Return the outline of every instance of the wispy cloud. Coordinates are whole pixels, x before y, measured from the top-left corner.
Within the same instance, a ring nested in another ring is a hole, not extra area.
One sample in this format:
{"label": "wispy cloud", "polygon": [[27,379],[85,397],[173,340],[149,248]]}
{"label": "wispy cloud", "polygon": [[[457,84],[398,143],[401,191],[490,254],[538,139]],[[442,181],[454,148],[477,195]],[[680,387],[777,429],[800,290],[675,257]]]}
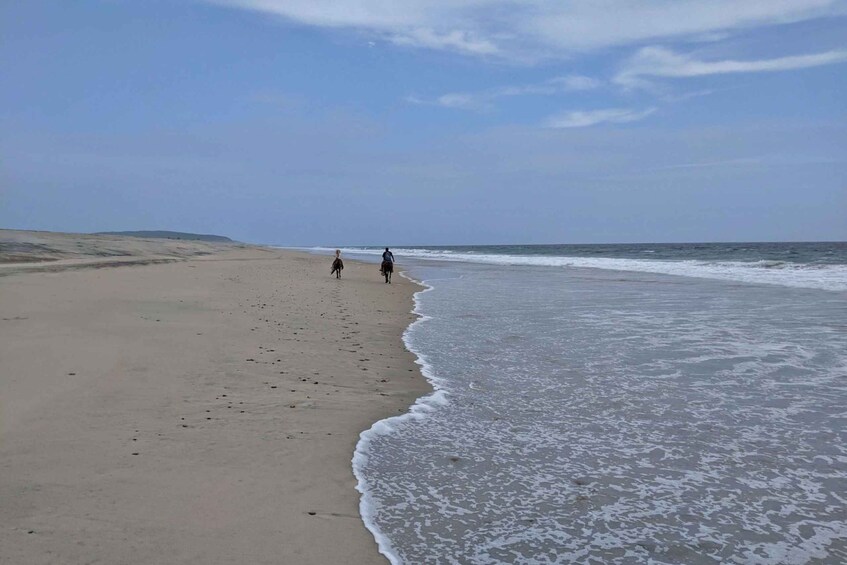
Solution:
{"label": "wispy cloud", "polygon": [[552,79],[548,82],[555,85],[560,85],[564,90],[571,91],[589,90],[597,88],[602,85],[602,81],[590,77],[579,75],[567,75],[569,76],[560,77]]}
{"label": "wispy cloud", "polygon": [[684,163],[679,164],[656,167],[648,169],[652,171],[663,171],[685,169],[695,169],[715,167],[725,166],[740,165],[759,164],[763,161],[761,157],[744,157],[742,158],[736,158],[712,161]]}
{"label": "wispy cloud", "polygon": [[455,109],[480,111],[491,110],[493,106],[490,101],[473,95],[468,93],[449,93],[440,96],[434,99],[428,99],[422,98],[412,95],[406,97],[406,101],[410,103],[424,105],[432,105]]}
{"label": "wispy cloud", "polygon": [[298,24],[326,28],[355,30],[398,45],[455,51],[467,54],[529,60],[541,57],[554,57],[613,46],[672,39],[691,39],[718,37],[738,30],[800,21],[847,12],[845,0],[674,0],[644,0],[637,2],[622,2],[615,0],[574,1],[546,0],[519,2],[500,0],[351,0],[204,0],[211,3],[267,13]]}
{"label": "wispy cloud", "polygon": [[651,171],[667,171],[710,168],[715,167],[737,167],[753,165],[763,167],[818,165],[838,164],[846,162],[844,158],[815,154],[804,154],[799,151],[794,151],[789,154],[773,154],[750,157],[731,158],[718,160],[691,162],[654,167],[646,170]]}
{"label": "wispy cloud", "polygon": [[637,110],[621,108],[615,108],[585,111],[572,111],[558,114],[548,117],[543,126],[550,128],[576,128],[587,127],[604,123],[627,123],[641,120],[654,113],[657,109],[652,107],[642,110]]}
{"label": "wispy cloud", "polygon": [[499,48],[489,40],[477,37],[467,31],[453,30],[442,33],[430,28],[418,28],[391,35],[389,39],[392,43],[405,46],[429,48],[443,50],[453,50],[473,55],[494,55],[499,53]]}
{"label": "wispy cloud", "polygon": [[754,60],[732,60],[704,61],[660,47],[644,47],[625,63],[623,68],[614,79],[616,83],[629,87],[643,86],[647,78],[672,78],[693,77],[718,74],[739,73],[773,72],[800,69],[847,62],[847,50],[834,50],[821,53]]}
{"label": "wispy cloud", "polygon": [[602,86],[602,81],[590,77],[579,75],[567,75],[532,84],[505,86],[474,93],[464,92],[447,93],[432,99],[428,99],[415,96],[410,96],[405,99],[410,103],[435,105],[444,107],[480,111],[493,109],[495,100],[503,98],[532,95],[541,96],[548,96],[570,92],[591,90]]}
{"label": "wispy cloud", "polygon": [[[661,95],[660,97],[664,102],[673,103],[681,102],[686,100],[708,96],[713,94],[719,90],[717,89],[704,89],[700,90],[678,93],[670,93]],[[728,89],[720,89],[724,91]]]}

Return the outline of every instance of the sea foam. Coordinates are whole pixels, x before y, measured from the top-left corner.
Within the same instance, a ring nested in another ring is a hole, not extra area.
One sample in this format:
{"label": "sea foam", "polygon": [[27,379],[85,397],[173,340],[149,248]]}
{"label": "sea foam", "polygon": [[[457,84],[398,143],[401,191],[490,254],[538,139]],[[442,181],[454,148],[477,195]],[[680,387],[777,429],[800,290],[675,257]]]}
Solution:
{"label": "sea foam", "polygon": [[430,412],[448,403],[448,392],[443,388],[432,367],[428,362],[425,355],[416,350],[411,340],[411,336],[418,326],[430,319],[421,312],[419,296],[434,289],[429,285],[413,279],[402,271],[400,275],[425,288],[414,294],[414,306],[411,312],[419,317],[403,332],[403,341],[407,349],[416,356],[416,363],[424,377],[429,381],[433,388],[433,392],[418,399],[406,413],[376,422],[367,430],[361,432],[352,460],[353,472],[357,482],[356,488],[360,495],[360,513],[367,529],[372,533],[380,551],[393,565],[399,565],[401,561],[389,538],[381,531],[374,519],[380,504],[369,487],[363,471],[368,462],[372,443],[375,438],[394,433],[400,423],[410,420],[420,420]]}
{"label": "sea foam", "polygon": [[[570,267],[639,272],[743,282],[755,284],[765,284],[835,291],[847,291],[847,264],[810,264],[771,260],[753,261],[729,261],[669,260],[543,255],[531,255],[465,252],[438,249],[396,248],[393,252],[399,257],[406,257],[418,260],[464,262],[495,265],[538,267]],[[383,250],[351,247],[343,250],[348,253],[380,256]],[[325,251],[325,248],[312,248],[316,251]]]}
{"label": "sea foam", "polygon": [[571,269],[488,269],[458,263],[418,265],[411,272],[434,286],[416,295],[415,313],[426,314],[403,336],[437,391],[416,404],[408,414],[383,421],[361,435],[354,462],[363,519],[392,564],[407,563],[701,563],[730,562],[770,564],[844,561],[847,530],[843,514],[847,438],[842,425],[847,344],[842,321],[845,304],[839,295],[824,296],[795,288],[775,287],[768,293],[755,286],[696,279],[689,284],[663,284],[651,277],[623,277],[608,271],[585,274]]}

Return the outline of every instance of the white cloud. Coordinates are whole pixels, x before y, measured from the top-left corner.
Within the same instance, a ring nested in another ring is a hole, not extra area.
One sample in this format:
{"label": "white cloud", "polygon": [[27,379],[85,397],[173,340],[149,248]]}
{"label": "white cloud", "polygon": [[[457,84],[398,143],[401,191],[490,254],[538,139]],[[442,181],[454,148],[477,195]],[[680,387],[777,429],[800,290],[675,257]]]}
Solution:
{"label": "white cloud", "polygon": [[429,28],[417,28],[406,32],[392,35],[389,40],[398,45],[456,51],[474,55],[493,55],[498,53],[499,49],[491,42],[485,39],[477,38],[470,33],[457,30],[441,33]]}
{"label": "white cloud", "polygon": [[838,0],[653,0],[634,2],[624,2],[613,0],[587,0],[570,2],[543,2],[538,14],[529,20],[529,29],[549,45],[570,50],[586,50],[661,39],[681,38],[696,39],[719,37],[727,31],[800,21],[829,14],[844,13],[846,4]]}
{"label": "white cloud", "polygon": [[410,103],[436,105],[445,107],[472,110],[490,110],[494,106],[493,102],[500,98],[531,95],[555,95],[569,92],[590,90],[602,86],[603,82],[590,77],[579,75],[569,75],[561,77],[556,77],[543,82],[524,85],[506,86],[475,93],[460,92],[444,94],[432,100],[428,100],[415,96],[410,96],[405,99]]}
{"label": "white cloud", "polygon": [[[666,102],[672,103],[681,102],[686,100],[713,95],[718,89],[701,89],[703,90],[692,91],[675,94],[665,94],[661,96],[661,99]],[[727,89],[719,89],[721,90],[729,90]]]}
{"label": "white cloud", "polygon": [[530,95],[551,95],[569,92],[591,90],[602,86],[602,81],[590,77],[579,75],[568,75],[560,77],[554,77],[543,82],[525,85],[511,86],[500,87],[483,93],[482,96],[486,96],[490,98],[497,98],[513,96]]}
{"label": "white cloud", "polygon": [[204,0],[216,4],[268,13],[302,25],[359,31],[401,45],[456,51],[474,55],[522,59],[567,55],[574,52],[659,40],[708,38],[743,29],[801,21],[814,18],[847,13],[847,0],[643,0],[636,2],[623,2],[619,0],[539,0],[524,2],[506,0]]}
{"label": "white cloud", "polygon": [[741,61],[737,60],[703,61],[659,47],[644,47],[625,63],[623,70],[615,78],[616,83],[630,87],[637,87],[646,84],[645,77],[665,77],[670,78],[689,77],[733,73],[768,72],[784,71],[847,62],[847,50],[836,50],[813,54],[766,59]]}
{"label": "white cloud", "polygon": [[605,109],[586,111],[573,111],[555,115],[548,118],[544,123],[545,127],[558,129],[559,128],[575,128],[586,127],[604,123],[626,123],[638,121],[645,118],[655,112],[657,108],[650,108],[643,110],[636,110],[620,108]]}
{"label": "white cloud", "polygon": [[739,165],[760,164],[764,160],[760,157],[746,157],[742,158],[736,158],[703,162],[695,162],[655,167],[649,170],[656,171],[661,171],[681,169],[694,169],[715,167],[731,165]]}
{"label": "white cloud", "polygon": [[595,89],[602,85],[602,82],[596,79],[590,77],[579,75],[570,75],[568,76],[555,78],[550,80],[549,83],[560,85],[565,89],[571,91],[578,91]]}
{"label": "white cloud", "polygon": [[424,98],[414,95],[410,95],[405,98],[406,102],[419,105],[439,106],[445,108],[475,111],[488,111],[494,108],[493,104],[488,99],[468,93],[448,93],[433,99]]}
{"label": "white cloud", "polygon": [[482,109],[488,106],[485,102],[474,97],[473,95],[464,93],[448,93],[437,98],[435,102],[438,105],[449,108],[466,109]]}

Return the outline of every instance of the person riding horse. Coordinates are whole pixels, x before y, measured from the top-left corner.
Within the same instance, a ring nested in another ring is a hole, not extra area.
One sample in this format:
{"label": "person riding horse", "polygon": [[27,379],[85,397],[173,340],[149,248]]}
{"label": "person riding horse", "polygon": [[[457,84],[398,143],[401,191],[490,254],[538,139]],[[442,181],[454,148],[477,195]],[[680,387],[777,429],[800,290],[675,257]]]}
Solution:
{"label": "person riding horse", "polygon": [[380,270],[381,274],[385,277],[385,282],[391,284],[391,275],[393,272],[393,265],[395,261],[394,257],[390,250],[386,247],[382,255],[382,259],[383,259]]}
{"label": "person riding horse", "polygon": [[336,250],[336,255],[334,260],[332,264],[331,275],[336,273],[336,277],[340,279],[341,277],[341,272],[344,268],[343,262],[340,256],[341,252],[340,250]]}

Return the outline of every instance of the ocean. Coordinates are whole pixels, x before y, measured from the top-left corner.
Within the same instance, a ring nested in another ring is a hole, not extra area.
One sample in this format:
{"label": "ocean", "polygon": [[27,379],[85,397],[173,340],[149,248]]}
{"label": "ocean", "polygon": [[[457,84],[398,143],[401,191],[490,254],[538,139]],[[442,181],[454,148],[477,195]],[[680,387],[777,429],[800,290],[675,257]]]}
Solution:
{"label": "ocean", "polygon": [[[677,244],[418,247],[393,250],[400,268],[428,288],[415,296],[419,317],[403,337],[436,391],[418,401],[409,414],[381,421],[362,434],[352,465],[360,485],[362,517],[391,563],[781,564],[847,562],[847,243],[742,243],[734,244]],[[380,248],[347,248],[344,256],[376,261]]]}

